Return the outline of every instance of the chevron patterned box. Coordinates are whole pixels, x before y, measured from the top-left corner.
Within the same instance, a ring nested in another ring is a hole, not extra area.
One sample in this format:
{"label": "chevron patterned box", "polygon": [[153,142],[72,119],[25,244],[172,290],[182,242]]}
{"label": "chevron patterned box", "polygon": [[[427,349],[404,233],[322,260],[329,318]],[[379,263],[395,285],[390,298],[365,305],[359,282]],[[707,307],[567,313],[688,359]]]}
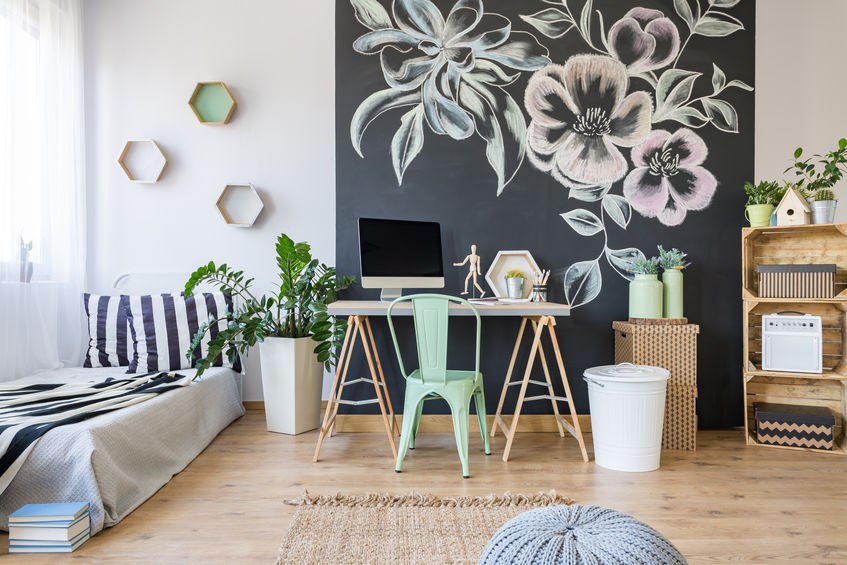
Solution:
{"label": "chevron patterned box", "polygon": [[835,417],[826,407],[763,403],[753,403],[757,426],[756,430],[758,443],[782,446],[790,446],[824,450],[833,450],[834,439]]}

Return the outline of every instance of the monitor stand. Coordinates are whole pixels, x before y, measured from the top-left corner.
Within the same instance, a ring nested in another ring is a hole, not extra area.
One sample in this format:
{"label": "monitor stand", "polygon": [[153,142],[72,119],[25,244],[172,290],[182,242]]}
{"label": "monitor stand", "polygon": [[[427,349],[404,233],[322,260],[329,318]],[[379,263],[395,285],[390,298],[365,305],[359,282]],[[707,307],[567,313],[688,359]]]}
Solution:
{"label": "monitor stand", "polygon": [[402,288],[381,288],[380,300],[384,302],[392,302],[402,296]]}

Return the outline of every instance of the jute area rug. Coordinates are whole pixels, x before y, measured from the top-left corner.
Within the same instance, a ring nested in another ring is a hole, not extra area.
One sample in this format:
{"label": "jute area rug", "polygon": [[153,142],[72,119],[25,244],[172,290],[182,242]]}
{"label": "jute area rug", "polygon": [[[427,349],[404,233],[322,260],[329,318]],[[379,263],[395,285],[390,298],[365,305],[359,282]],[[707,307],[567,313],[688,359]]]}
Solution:
{"label": "jute area rug", "polygon": [[573,504],[572,500],[551,491],[532,495],[511,494],[470,497],[440,497],[415,493],[399,496],[386,494],[315,496],[307,493],[301,498],[286,502],[299,506],[282,542],[277,561],[278,565],[336,564],[340,565],[401,564],[415,565],[450,564],[476,564],[490,537],[508,520],[529,509],[550,505]]}

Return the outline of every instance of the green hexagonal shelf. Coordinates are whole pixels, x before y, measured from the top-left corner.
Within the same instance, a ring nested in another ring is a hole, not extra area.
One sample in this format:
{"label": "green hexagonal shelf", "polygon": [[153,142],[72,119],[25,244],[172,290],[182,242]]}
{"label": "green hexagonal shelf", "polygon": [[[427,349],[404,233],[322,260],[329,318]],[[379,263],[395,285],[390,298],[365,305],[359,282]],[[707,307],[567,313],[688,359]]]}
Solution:
{"label": "green hexagonal shelf", "polygon": [[253,225],[261,212],[264,205],[260,196],[252,184],[230,184],[225,186],[216,203],[216,207],[224,220],[228,225],[239,227],[249,227]]}
{"label": "green hexagonal shelf", "polygon": [[223,82],[198,82],[188,104],[200,122],[209,125],[220,125],[228,123],[234,111],[237,104],[231,93]]}

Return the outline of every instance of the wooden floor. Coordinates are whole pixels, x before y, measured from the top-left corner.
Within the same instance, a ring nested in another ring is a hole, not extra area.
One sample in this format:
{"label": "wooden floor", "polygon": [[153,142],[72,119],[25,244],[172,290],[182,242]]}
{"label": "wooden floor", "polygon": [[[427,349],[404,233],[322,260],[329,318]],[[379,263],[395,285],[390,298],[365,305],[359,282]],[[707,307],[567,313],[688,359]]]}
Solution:
{"label": "wooden floor", "polygon": [[[421,434],[416,450],[409,453],[402,474],[396,474],[384,434],[348,433],[326,440],[319,463],[312,462],[316,431],[295,437],[266,433],[263,412],[252,410],[226,430],[191,465],[117,526],[100,533],[70,556],[1,556],[2,563],[61,563],[73,559],[86,563],[272,563],[294,508],[281,502],[306,490],[317,493],[406,492],[413,489],[443,495],[500,493],[507,490],[526,493],[554,489],[584,504],[596,504],[628,512],[663,532],[693,564],[741,562],[847,564],[847,457],[746,446],[741,431],[704,431],[699,434],[697,452],[664,452],[660,471],[638,474],[613,472],[582,461],[574,438],[561,439],[556,434],[523,434],[516,439],[508,464],[499,458],[505,443],[501,434],[493,441],[494,456],[484,457],[479,437],[471,437],[471,478],[463,481],[451,434]],[[0,545],[5,550],[7,537],[3,534]]]}

